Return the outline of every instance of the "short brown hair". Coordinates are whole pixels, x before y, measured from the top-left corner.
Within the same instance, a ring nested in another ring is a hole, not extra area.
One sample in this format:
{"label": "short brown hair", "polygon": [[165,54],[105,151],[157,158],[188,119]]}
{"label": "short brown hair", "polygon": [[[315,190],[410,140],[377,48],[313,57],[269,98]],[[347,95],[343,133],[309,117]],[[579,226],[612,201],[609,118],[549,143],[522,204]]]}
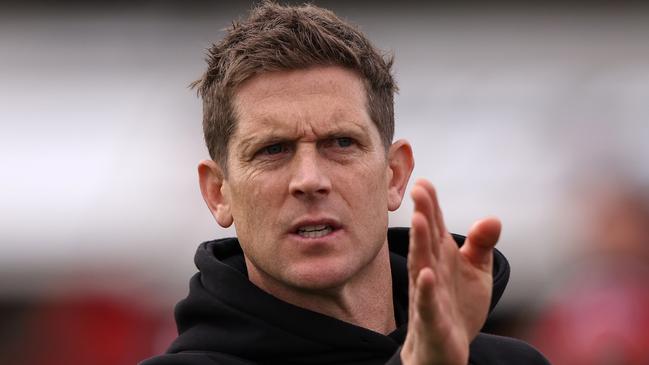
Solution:
{"label": "short brown hair", "polygon": [[203,100],[203,126],[204,136],[211,158],[220,163],[223,169],[227,171],[227,154],[229,141],[236,128],[236,117],[232,102],[235,89],[246,80],[260,73],[284,70],[301,69],[321,65],[338,65],[357,71],[364,81],[367,97],[369,114],[378,130],[386,150],[392,142],[394,131],[394,92],[398,89],[391,74],[392,57],[379,52],[358,29],[338,18],[333,12],[308,4],[300,6],[282,6],[270,1],[265,1],[252,9],[248,18],[240,22],[233,22],[232,26],[226,29],[227,34],[220,42],[212,45],[207,51],[208,68],[202,78],[193,83]]}

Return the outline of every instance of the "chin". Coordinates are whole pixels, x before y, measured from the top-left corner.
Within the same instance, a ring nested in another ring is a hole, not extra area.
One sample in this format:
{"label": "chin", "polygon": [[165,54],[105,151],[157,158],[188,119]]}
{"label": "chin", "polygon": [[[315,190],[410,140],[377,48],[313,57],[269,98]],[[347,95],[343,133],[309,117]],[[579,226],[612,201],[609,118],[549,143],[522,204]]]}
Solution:
{"label": "chin", "polygon": [[329,290],[339,288],[351,280],[353,274],[349,271],[349,266],[333,265],[332,266],[317,264],[307,264],[302,267],[294,267],[288,275],[288,280],[296,287],[304,290],[315,291]]}

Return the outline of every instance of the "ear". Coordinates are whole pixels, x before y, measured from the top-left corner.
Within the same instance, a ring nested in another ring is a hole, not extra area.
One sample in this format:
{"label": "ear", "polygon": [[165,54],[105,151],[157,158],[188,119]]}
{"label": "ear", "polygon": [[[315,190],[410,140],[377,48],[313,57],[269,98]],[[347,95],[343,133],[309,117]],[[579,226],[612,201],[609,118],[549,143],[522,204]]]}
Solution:
{"label": "ear", "polygon": [[222,168],[214,160],[204,160],[199,163],[198,168],[199,182],[202,195],[209,209],[219,225],[226,228],[233,224],[233,218],[231,212],[229,187],[225,178]]}
{"label": "ear", "polygon": [[392,144],[388,153],[388,210],[393,211],[398,209],[402,201],[409,179],[414,168],[414,159],[411,146],[406,140],[398,140]]}

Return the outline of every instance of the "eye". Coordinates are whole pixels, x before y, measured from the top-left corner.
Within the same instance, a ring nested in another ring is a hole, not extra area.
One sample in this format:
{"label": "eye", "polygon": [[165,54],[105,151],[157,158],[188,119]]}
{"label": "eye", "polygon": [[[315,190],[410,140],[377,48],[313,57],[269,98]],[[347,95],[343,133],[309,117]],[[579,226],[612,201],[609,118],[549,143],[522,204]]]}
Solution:
{"label": "eye", "polygon": [[354,142],[351,138],[347,137],[338,137],[340,138],[336,138],[335,141],[338,147],[340,147],[344,148],[352,146]]}
{"label": "eye", "polygon": [[280,153],[284,150],[283,146],[280,144],[273,144],[275,145],[268,146],[263,149],[263,152],[267,154],[272,155]]}
{"label": "eye", "polygon": [[258,155],[272,156],[284,153],[288,150],[288,146],[284,143],[274,143],[276,144],[269,145],[259,150]]}

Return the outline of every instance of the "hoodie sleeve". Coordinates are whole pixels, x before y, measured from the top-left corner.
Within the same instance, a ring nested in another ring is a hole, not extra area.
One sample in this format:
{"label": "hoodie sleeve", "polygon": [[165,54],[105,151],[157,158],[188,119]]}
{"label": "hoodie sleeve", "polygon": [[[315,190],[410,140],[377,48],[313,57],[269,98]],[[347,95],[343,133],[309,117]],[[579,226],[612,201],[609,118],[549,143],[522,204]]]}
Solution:
{"label": "hoodie sleeve", "polygon": [[[517,339],[480,333],[470,345],[470,352],[469,365],[551,365],[549,362],[540,352],[530,345]],[[398,350],[384,365],[402,365],[400,354],[402,346]]]}
{"label": "hoodie sleeve", "polygon": [[517,339],[489,334],[481,333],[470,343],[470,351],[469,364],[481,365],[482,364],[515,365],[550,365],[549,361],[536,349],[532,346],[525,342]]}
{"label": "hoodie sleeve", "polygon": [[151,358],[140,363],[137,365],[256,365],[256,364],[237,357],[215,352],[197,352],[182,352],[162,355]]}

